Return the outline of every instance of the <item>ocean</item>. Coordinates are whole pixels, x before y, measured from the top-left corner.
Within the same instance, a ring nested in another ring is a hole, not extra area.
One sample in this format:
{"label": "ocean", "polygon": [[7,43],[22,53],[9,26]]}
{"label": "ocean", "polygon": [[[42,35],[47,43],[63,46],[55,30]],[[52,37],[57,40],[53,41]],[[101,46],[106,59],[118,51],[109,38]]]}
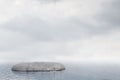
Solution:
{"label": "ocean", "polygon": [[1,64],[0,67],[0,80],[120,80],[120,65],[118,64],[65,64],[66,69],[65,71],[55,72],[15,72],[11,71],[11,67],[14,65],[11,64]]}

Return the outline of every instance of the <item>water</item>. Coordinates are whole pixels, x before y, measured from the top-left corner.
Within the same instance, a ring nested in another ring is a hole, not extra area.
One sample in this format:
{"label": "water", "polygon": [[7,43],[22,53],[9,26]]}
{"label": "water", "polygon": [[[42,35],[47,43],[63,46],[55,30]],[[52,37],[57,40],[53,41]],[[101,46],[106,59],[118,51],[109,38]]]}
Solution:
{"label": "water", "polygon": [[69,64],[64,65],[66,66],[66,70],[65,71],[57,72],[27,72],[29,73],[21,72],[12,72],[11,69],[12,65],[2,64],[0,66],[0,80],[120,80],[120,65],[116,64],[80,64],[78,65],[72,64],[71,65]]}

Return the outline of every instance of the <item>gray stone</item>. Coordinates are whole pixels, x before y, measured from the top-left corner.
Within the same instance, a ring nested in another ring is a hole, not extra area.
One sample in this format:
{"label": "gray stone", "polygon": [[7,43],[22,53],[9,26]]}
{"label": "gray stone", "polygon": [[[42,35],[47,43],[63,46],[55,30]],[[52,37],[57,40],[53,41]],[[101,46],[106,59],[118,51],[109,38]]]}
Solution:
{"label": "gray stone", "polygon": [[63,66],[61,63],[49,62],[32,62],[30,63],[21,63],[17,64],[12,67],[12,71],[16,71],[27,72],[43,72],[56,71],[60,71],[65,70],[64,64]]}

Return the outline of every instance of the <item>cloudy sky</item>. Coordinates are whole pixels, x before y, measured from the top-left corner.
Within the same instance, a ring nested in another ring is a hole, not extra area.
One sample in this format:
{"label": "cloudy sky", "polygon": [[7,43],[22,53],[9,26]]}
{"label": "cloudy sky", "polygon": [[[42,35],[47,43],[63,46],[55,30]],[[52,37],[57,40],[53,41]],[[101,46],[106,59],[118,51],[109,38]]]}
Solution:
{"label": "cloudy sky", "polygon": [[120,5],[120,0],[0,0],[0,62],[10,62],[41,61],[58,61],[79,62],[118,62],[120,59],[120,9],[119,11]]}

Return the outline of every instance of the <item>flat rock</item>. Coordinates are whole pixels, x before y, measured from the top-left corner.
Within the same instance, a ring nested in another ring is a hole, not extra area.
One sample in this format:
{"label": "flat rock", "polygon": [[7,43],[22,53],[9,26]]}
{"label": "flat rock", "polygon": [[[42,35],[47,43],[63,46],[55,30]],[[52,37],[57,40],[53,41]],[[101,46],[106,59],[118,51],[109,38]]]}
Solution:
{"label": "flat rock", "polygon": [[26,72],[43,72],[56,71],[60,71],[65,70],[65,69],[64,65],[60,63],[50,62],[33,62],[29,63],[21,63],[17,64],[12,67],[12,71]]}

